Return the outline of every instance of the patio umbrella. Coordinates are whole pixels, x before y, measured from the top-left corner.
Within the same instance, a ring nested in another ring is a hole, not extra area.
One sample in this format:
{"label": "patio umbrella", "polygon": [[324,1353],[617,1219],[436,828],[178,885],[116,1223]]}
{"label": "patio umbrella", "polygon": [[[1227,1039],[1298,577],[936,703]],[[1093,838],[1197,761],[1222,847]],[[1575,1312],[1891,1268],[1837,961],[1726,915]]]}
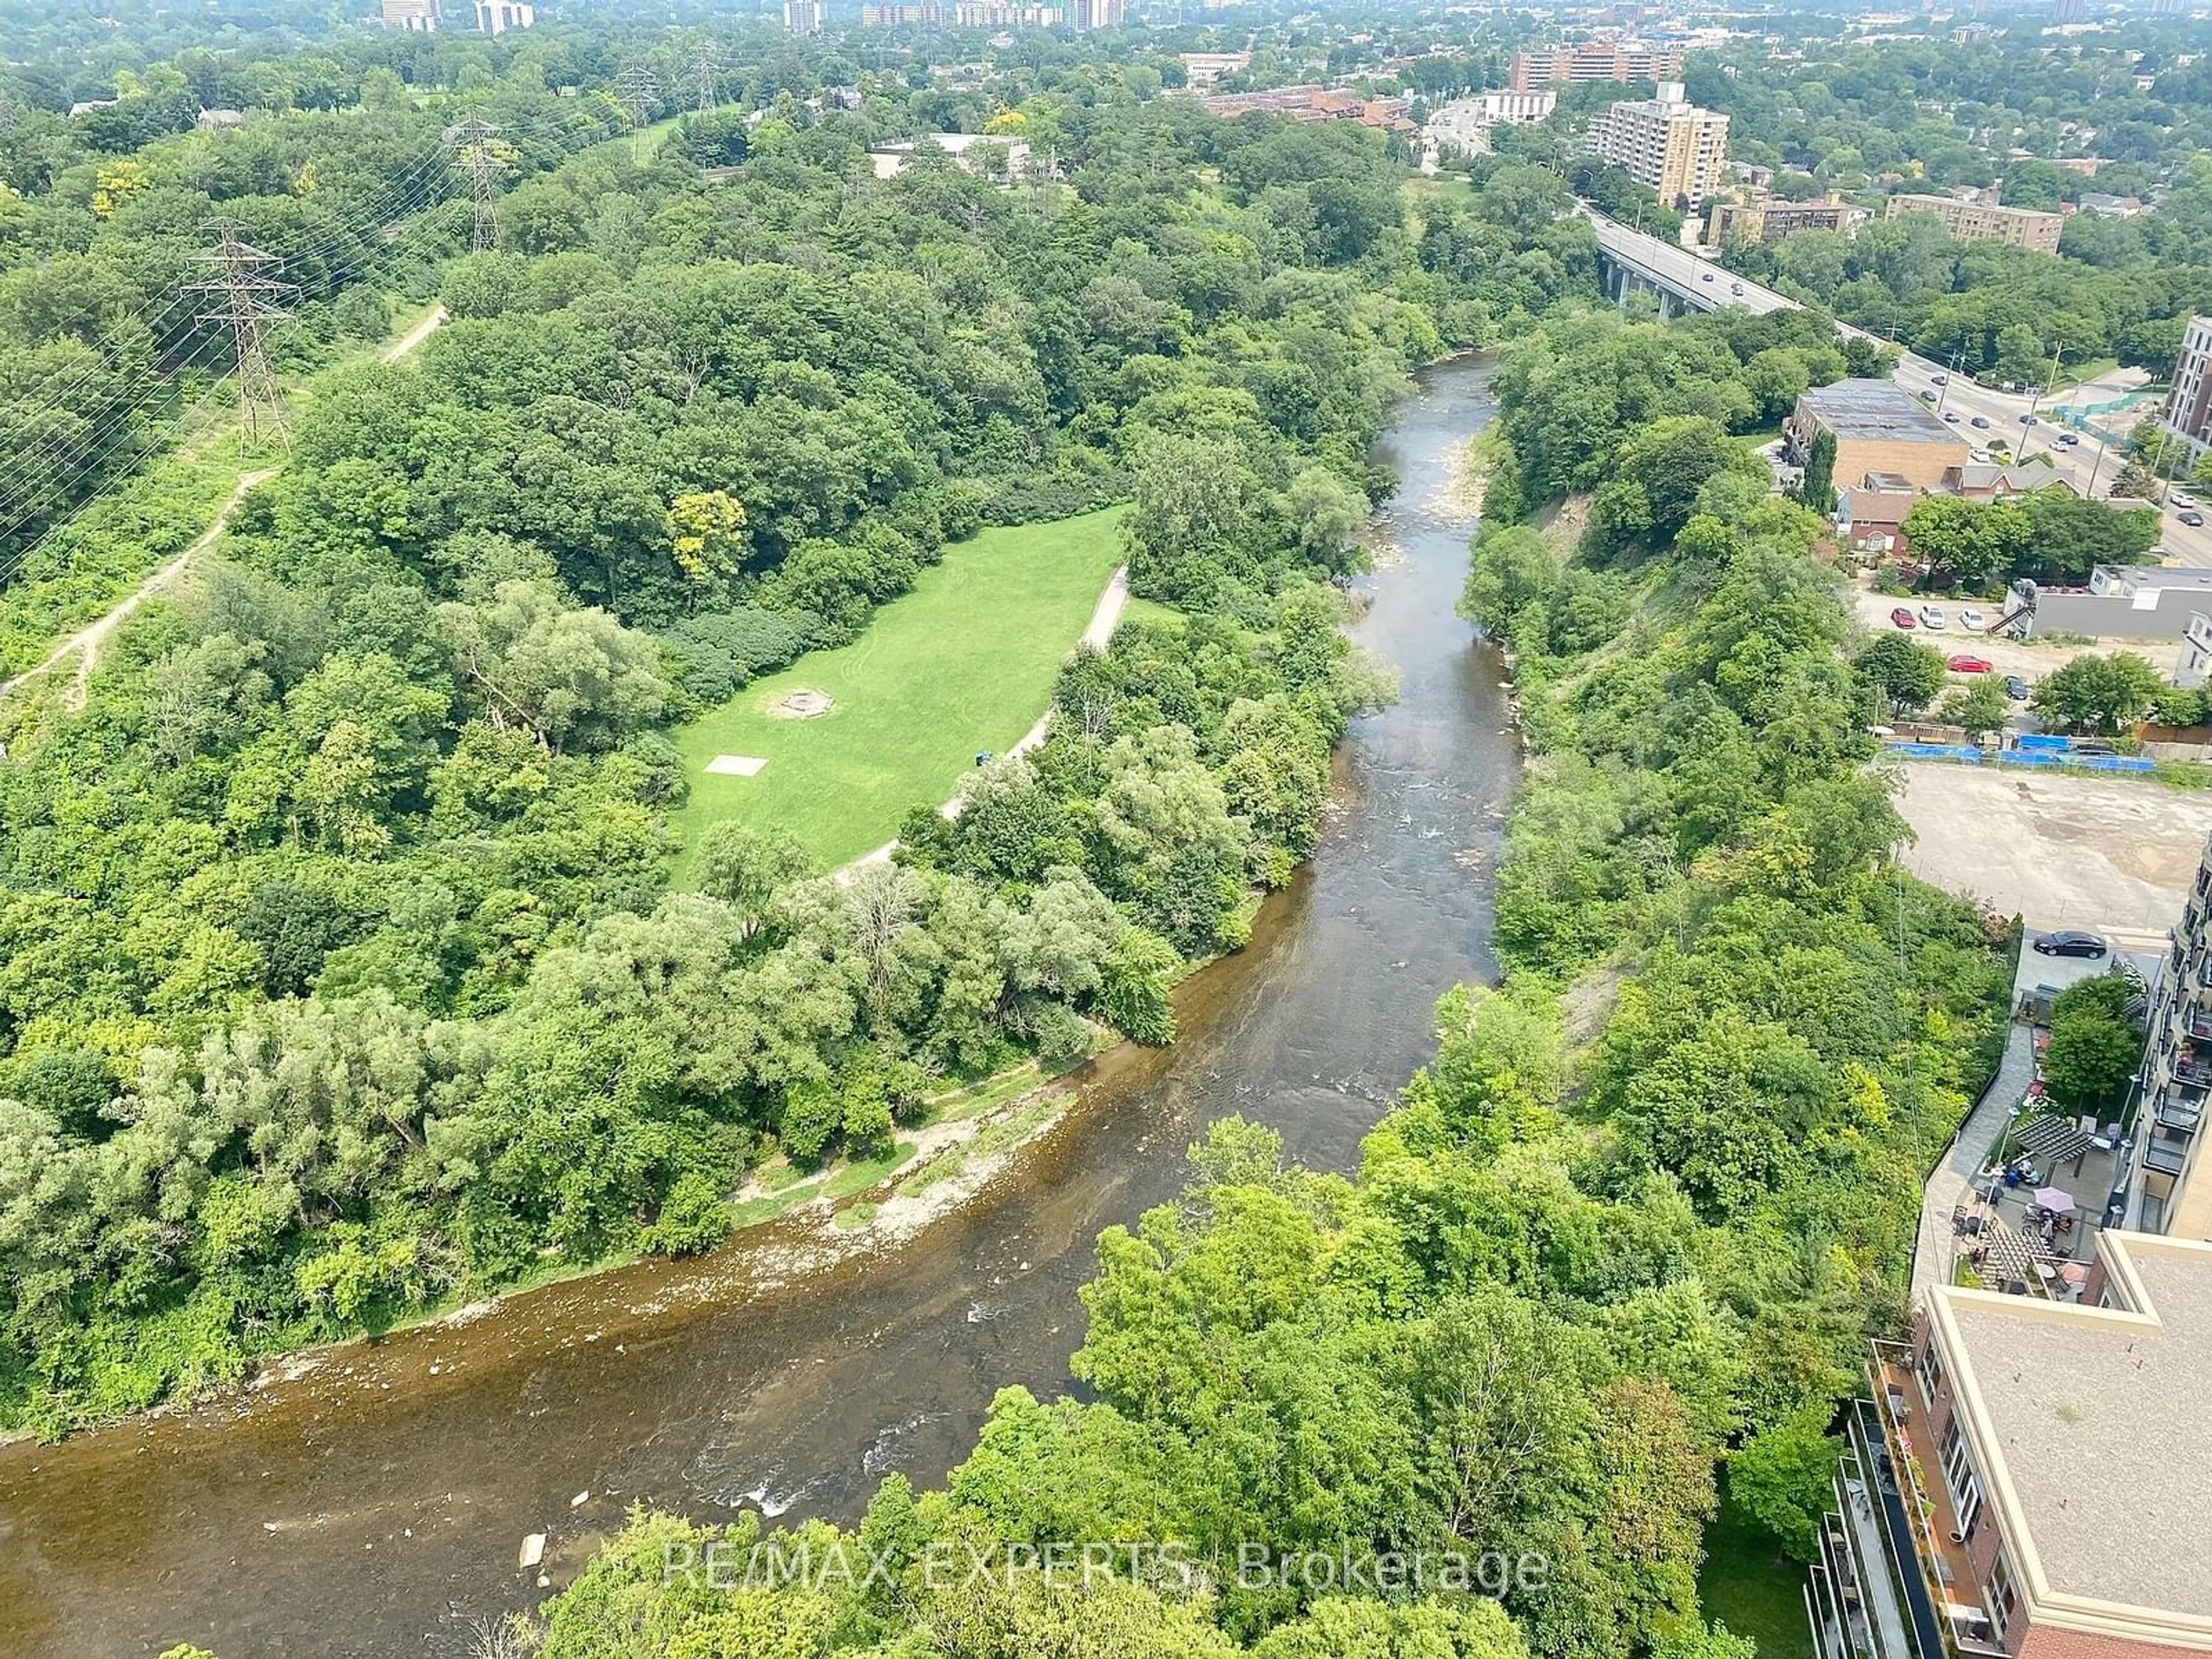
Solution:
{"label": "patio umbrella", "polygon": [[2037,1208],[2055,1215],[2073,1213],[2077,1206],[2072,1195],[2065,1191],[2053,1188],[2044,1188],[2035,1194],[2033,1202]]}

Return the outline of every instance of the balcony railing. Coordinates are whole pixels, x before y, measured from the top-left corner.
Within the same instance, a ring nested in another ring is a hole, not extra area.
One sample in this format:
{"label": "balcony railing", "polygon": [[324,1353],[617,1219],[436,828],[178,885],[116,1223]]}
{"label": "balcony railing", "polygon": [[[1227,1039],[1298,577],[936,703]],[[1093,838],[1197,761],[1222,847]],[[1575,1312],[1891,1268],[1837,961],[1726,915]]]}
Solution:
{"label": "balcony railing", "polygon": [[1884,1498],[1885,1520],[1892,1532],[1916,1636],[1929,1659],[1945,1653],[1960,1659],[2006,1659],[2002,1645],[1964,1633],[1954,1609],[1967,1607],[1980,1620],[1981,1609],[1970,1606],[1981,1594],[1964,1546],[1948,1541],[1948,1532],[1955,1517],[1950,1494],[1925,1474],[1917,1454],[1910,1425],[1916,1393],[1909,1381],[1909,1352],[1904,1345],[1876,1340],[1870,1373],[1878,1404],[1864,1408],[1882,1441],[1882,1452],[1893,1477]]}

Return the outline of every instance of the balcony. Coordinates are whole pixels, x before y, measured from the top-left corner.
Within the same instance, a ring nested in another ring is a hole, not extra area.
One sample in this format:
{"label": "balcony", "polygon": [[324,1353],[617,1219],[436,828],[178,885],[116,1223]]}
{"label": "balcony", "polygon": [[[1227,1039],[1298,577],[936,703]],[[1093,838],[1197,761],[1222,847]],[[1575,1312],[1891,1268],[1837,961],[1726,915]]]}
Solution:
{"label": "balcony", "polygon": [[2177,1082],[2198,1090],[2212,1088],[2212,1060],[2189,1048],[2185,1048],[2176,1055],[2172,1066],[2172,1074]]}
{"label": "balcony", "polygon": [[1870,1371],[1878,1405],[1861,1404],[1868,1431],[1882,1437],[1878,1459],[1889,1489],[1883,1506],[1899,1547],[1900,1569],[1906,1578],[1906,1599],[1925,1659],[1946,1654],[1962,1659],[2004,1659],[2006,1650],[1993,1635],[1950,1492],[1946,1486],[1931,1435],[1922,1425],[1922,1401],[1917,1382],[1909,1376],[1903,1345],[1876,1342]]}
{"label": "balcony", "polygon": [[2212,1041],[2212,1010],[2200,1006],[2191,1009],[2185,1017],[2185,1031],[2192,1041]]}
{"label": "balcony", "polygon": [[2184,1138],[2195,1133],[2201,1124],[2204,1106],[2203,1098],[2190,1098],[2169,1090],[2160,1097],[2154,1113],[2156,1124],[2171,1138]]}
{"label": "balcony", "polygon": [[2142,1158],[2143,1169],[2172,1176],[2178,1176],[2182,1173],[2187,1160],[2187,1142],[2159,1139],[2154,1137],[2146,1141],[2142,1149]]}

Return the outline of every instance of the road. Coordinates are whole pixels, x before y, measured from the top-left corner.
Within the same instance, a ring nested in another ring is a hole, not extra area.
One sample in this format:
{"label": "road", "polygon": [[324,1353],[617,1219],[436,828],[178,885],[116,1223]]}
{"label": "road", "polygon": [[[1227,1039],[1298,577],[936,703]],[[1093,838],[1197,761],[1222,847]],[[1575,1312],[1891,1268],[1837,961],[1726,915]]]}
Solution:
{"label": "road", "polygon": [[[2124,425],[2083,431],[2076,446],[2057,443],[2059,434],[2073,429],[2054,416],[2071,408],[2109,403],[2142,386],[2148,378],[2141,369],[2117,369],[2045,401],[1986,388],[1926,357],[1905,350],[1893,377],[1909,391],[1931,392],[1934,407],[1978,447],[2002,439],[2014,447],[2015,459],[2048,455],[2055,473],[2087,498],[2105,499],[2121,467]],[[1620,223],[1584,204],[1578,204],[1607,252],[1641,266],[1686,292],[1704,292],[1718,303],[1741,307],[1759,313],[1796,308],[1796,302],[1680,247]],[[2180,523],[2176,505],[2163,507],[2159,546],[2170,563],[2212,568],[2212,525],[2191,527]],[[1892,343],[1848,324],[1838,324],[1839,334]],[[2035,425],[2023,425],[2022,416],[2036,415]]]}
{"label": "road", "polygon": [[[1905,354],[1893,378],[1909,391],[1934,392],[1937,413],[1960,417],[1953,424],[1968,441],[1984,445],[2000,437],[2014,444],[2019,459],[2048,455],[2055,473],[2086,495],[2106,499],[2122,464],[2120,443],[2124,429],[2082,431],[2080,444],[2069,447],[2056,441],[2061,433],[2070,430],[2046,411],[2111,401],[2141,385],[2144,378],[2140,370],[2121,370],[2044,402],[1982,386],[1917,354]],[[2160,545],[2173,563],[2212,568],[2212,527],[2182,526],[2173,507],[2162,508]],[[2020,419],[2033,409],[2040,411],[2037,425],[2024,428]],[[1971,424],[1978,417],[1990,423],[1983,428]]]}
{"label": "road", "polygon": [[1601,246],[1609,255],[1630,261],[1688,294],[1700,294],[1713,304],[1741,307],[1759,314],[1796,307],[1796,302],[1673,243],[1638,231],[1580,203],[1577,207],[1595,229]]}

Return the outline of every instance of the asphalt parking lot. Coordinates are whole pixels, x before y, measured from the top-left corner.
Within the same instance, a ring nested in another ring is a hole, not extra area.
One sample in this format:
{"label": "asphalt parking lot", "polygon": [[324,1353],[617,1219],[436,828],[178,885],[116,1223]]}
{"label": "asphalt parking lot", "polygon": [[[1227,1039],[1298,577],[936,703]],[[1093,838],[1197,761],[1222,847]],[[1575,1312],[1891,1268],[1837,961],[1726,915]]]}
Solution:
{"label": "asphalt parking lot", "polygon": [[[2079,656],[2130,650],[2147,658],[2164,676],[2172,673],[2181,647],[2176,641],[2106,639],[2087,647],[2017,641],[1962,629],[1956,621],[1961,605],[1953,601],[1943,601],[1951,625],[1942,631],[1899,630],[1890,617],[1892,611],[1902,605],[1917,612],[1923,600],[1902,599],[1858,586],[1853,591],[1859,619],[1874,633],[1900,632],[1948,655],[1971,653],[1991,663],[1995,675],[2018,674],[2030,683]],[[1976,606],[1993,623],[2002,612],[1995,602],[1977,602]],[[1969,677],[1954,676],[1954,680],[1965,684]]]}
{"label": "asphalt parking lot", "polygon": [[2212,825],[2212,794],[2174,790],[2144,780],[2022,774],[2007,769],[1918,761],[1903,763],[1905,784],[1895,805],[1918,836],[1903,860],[1911,872],[1948,890],[1973,896],[1999,913],[2021,915],[2033,931],[2079,927],[2103,934],[2121,948],[2158,950],[2177,920]]}

